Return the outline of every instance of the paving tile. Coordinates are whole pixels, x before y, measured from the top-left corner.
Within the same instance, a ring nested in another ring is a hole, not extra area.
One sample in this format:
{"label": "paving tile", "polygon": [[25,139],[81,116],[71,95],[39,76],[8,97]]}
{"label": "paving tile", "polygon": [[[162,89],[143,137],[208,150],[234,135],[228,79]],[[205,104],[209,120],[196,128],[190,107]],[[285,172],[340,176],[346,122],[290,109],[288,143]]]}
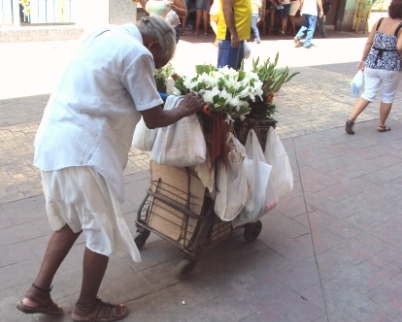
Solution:
{"label": "paving tile", "polygon": [[375,277],[379,284],[383,284],[397,277],[401,276],[402,272],[400,269],[392,265],[388,261],[383,259],[380,255],[371,258],[359,264],[358,267],[369,274]]}
{"label": "paving tile", "polygon": [[311,230],[311,234],[310,239],[312,238],[313,245],[315,254],[321,254],[331,249],[332,249],[338,245],[343,243],[343,239],[340,238],[328,231],[320,227],[313,219],[308,223],[310,223]]}
{"label": "paving tile", "polygon": [[396,321],[402,319],[402,294],[401,289],[402,285],[400,279],[396,278],[369,293],[369,298],[378,305],[385,310],[394,316]]}
{"label": "paving tile", "polygon": [[[274,210],[278,211],[287,216],[293,218],[295,217],[306,213],[306,207],[305,200],[303,196],[302,196],[294,198],[290,198],[285,201],[280,201]],[[268,215],[269,217],[269,212]]]}
{"label": "paving tile", "polygon": [[397,219],[391,221],[385,224],[381,225],[378,226],[370,230],[369,233],[373,236],[385,242],[386,243],[395,247],[400,247],[400,246],[402,242],[402,237],[401,233],[402,229],[402,222],[401,218],[397,218]]}
{"label": "paving tile", "polygon": [[296,238],[302,235],[309,234],[309,229],[291,218],[278,212],[273,211],[264,216],[266,217],[270,227],[275,227],[275,229],[279,230],[284,233],[291,238]]}
{"label": "paving tile", "polygon": [[353,238],[361,234],[363,232],[359,228],[349,225],[344,224],[341,220],[337,219],[335,216],[329,215],[322,211],[318,210],[309,214],[310,222],[315,224],[331,233],[336,236],[340,238],[345,240]]}
{"label": "paving tile", "polygon": [[345,259],[350,262],[356,265],[375,256],[380,253],[388,247],[387,244],[377,239],[366,233],[364,233],[354,238],[341,244],[336,245],[332,250],[331,248],[331,253],[338,257]]}
{"label": "paving tile", "polygon": [[287,236],[283,233],[277,230],[267,230],[261,232],[259,239],[263,244],[272,249],[280,255],[288,259],[294,260],[296,261],[305,258],[309,258],[313,257],[313,250],[311,245],[306,247],[299,243],[295,240]]}
{"label": "paving tile", "polygon": [[396,316],[390,314],[369,298],[345,286],[346,285],[335,280],[324,284],[324,294],[326,301],[327,308],[330,314],[330,321],[369,321],[373,322],[378,321],[395,321]]}

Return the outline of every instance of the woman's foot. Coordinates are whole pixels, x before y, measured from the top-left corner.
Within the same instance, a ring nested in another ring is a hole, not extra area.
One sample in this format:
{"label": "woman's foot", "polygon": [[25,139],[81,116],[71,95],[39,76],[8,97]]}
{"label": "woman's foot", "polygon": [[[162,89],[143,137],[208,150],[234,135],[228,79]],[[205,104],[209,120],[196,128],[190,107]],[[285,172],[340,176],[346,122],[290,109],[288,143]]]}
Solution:
{"label": "woman's foot", "polygon": [[349,119],[346,121],[345,130],[347,133],[352,135],[356,133],[353,131],[354,123],[352,120]]}
{"label": "woman's foot", "polygon": [[128,314],[128,310],[126,306],[122,304],[117,305],[105,302],[97,298],[93,303],[88,304],[84,304],[77,302],[75,307],[72,313],[72,317],[74,321],[116,321],[125,318]]}
{"label": "woman's foot", "polygon": [[390,131],[391,129],[391,128],[385,125],[383,126],[379,125],[377,129],[378,132],[383,132]]}
{"label": "woman's foot", "polygon": [[27,292],[24,299],[20,301],[18,301],[16,305],[17,309],[27,314],[41,313],[51,315],[61,315],[64,313],[63,309],[52,301],[50,294],[51,289],[45,290],[40,288],[33,283],[31,287]]}

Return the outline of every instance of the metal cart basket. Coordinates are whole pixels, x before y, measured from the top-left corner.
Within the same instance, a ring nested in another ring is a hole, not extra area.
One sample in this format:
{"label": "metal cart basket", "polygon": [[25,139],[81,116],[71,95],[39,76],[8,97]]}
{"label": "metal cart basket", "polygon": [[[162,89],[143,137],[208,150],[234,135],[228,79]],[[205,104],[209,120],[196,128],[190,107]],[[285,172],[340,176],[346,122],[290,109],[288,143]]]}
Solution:
{"label": "metal cart basket", "polygon": [[[247,242],[255,241],[262,229],[261,221],[233,227],[232,222],[223,222],[214,212],[214,202],[209,196],[207,191],[195,172],[188,168],[181,168],[163,165],[150,161],[151,185],[145,197],[138,210],[136,219],[137,235],[134,240],[139,250],[143,247],[151,231],[175,245],[186,254],[177,267],[178,275],[187,276],[195,266],[201,254],[227,238],[240,229],[244,229],[243,235]],[[241,127],[235,125],[235,131],[240,141],[244,143],[248,130],[244,127],[257,128],[255,123],[242,123]],[[260,143],[265,145],[266,136],[269,126],[276,126],[273,122],[260,124],[256,132],[259,137]]]}

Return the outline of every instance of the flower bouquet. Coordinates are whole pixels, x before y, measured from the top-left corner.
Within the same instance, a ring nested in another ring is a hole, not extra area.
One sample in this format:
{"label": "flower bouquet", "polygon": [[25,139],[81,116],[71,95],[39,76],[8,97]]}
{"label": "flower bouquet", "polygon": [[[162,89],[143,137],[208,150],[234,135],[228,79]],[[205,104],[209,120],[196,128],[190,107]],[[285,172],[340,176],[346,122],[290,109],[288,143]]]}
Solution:
{"label": "flower bouquet", "polygon": [[243,70],[235,70],[228,67],[218,68],[211,65],[197,65],[193,74],[183,76],[177,79],[175,85],[173,92],[174,95],[184,95],[191,91],[197,92],[207,104],[207,109],[212,112],[221,114],[227,123],[238,118],[243,120],[247,114],[251,111],[250,103],[263,94],[263,84],[255,72],[247,72]]}
{"label": "flower bouquet", "polygon": [[167,82],[168,78],[174,76],[175,72],[174,68],[169,62],[167,65],[161,68],[155,70],[154,78],[156,83],[157,89],[160,93],[166,93],[167,91]]}

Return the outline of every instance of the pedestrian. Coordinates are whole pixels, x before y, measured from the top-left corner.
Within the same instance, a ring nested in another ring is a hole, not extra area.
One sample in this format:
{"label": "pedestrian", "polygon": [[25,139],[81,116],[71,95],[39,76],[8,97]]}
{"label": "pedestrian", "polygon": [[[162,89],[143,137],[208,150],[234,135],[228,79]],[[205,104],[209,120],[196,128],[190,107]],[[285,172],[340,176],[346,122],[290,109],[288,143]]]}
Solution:
{"label": "pedestrian", "polygon": [[328,14],[331,8],[331,4],[330,0],[324,0],[323,7],[323,16],[322,16],[318,18],[318,26],[322,37],[325,38],[327,37],[326,26],[326,17]]}
{"label": "pedestrian", "polygon": [[291,0],[291,5],[289,11],[290,32],[293,36],[296,32],[295,21],[295,17],[300,8],[300,0]]}
{"label": "pedestrian", "polygon": [[[267,22],[268,26],[268,33],[270,36],[274,28],[275,17],[276,9],[277,5],[276,0],[265,0],[266,2],[265,12],[264,19],[265,25]],[[264,34],[266,31],[264,26],[264,28]]]}
{"label": "pedestrian", "polygon": [[250,39],[251,31],[251,21],[252,15],[251,2],[242,0],[221,0],[222,7],[219,13],[217,32],[218,43],[218,67],[222,67],[227,66],[236,70],[240,68],[244,57],[244,40]]}
{"label": "pedestrian", "polygon": [[383,132],[392,130],[385,123],[390,112],[400,79],[402,46],[402,38],[401,34],[402,20],[402,0],[392,0],[388,8],[388,17],[381,18],[373,25],[364,48],[361,61],[358,64],[358,69],[364,70],[364,90],[362,95],[356,102],[352,112],[346,122],[345,131],[349,134],[354,134],[354,124],[357,118],[360,114],[375,98],[381,85],[382,89],[382,94],[379,113],[379,124],[376,131]]}
{"label": "pedestrian", "polygon": [[156,88],[154,70],[162,67],[170,61],[176,48],[174,29],[168,22],[158,17],[142,17],[138,23],[104,28],[86,35],[80,42],[72,59],[67,65],[55,90],[50,97],[35,137],[34,165],[40,169],[48,219],[53,231],[37,276],[23,299],[17,303],[17,308],[25,313],[42,313],[50,315],[63,315],[63,309],[52,301],[50,293],[54,276],[80,234],[84,232],[86,246],[84,250],[82,284],[78,300],[71,314],[74,321],[114,321],[124,318],[128,313],[126,305],[106,303],[98,298],[98,292],[111,255],[121,252],[128,252],[134,261],[140,261],[140,255],[124,218],[121,206],[124,196],[123,171],[126,165],[135,127],[142,116],[148,128],[164,127],[198,111],[205,103],[194,93],[186,95],[181,104],[173,110],[163,110],[163,102]]}
{"label": "pedestrian", "polygon": [[185,0],[170,0],[166,2],[161,0],[139,0],[140,3],[143,9],[147,11],[151,15],[157,15],[166,20],[170,23],[175,30],[176,42],[180,41],[180,37],[182,34],[182,29],[185,30],[185,24],[183,27],[181,24],[180,18],[184,19],[185,23],[188,12]]}
{"label": "pedestrian", "polygon": [[261,40],[259,30],[257,26],[258,18],[259,20],[260,10],[262,6],[262,0],[251,0],[252,10],[252,19],[251,26],[253,33],[254,38],[254,42],[257,44],[259,44]]}
{"label": "pedestrian", "polygon": [[201,21],[202,19],[203,27],[203,34],[206,35],[208,34],[209,16],[210,4],[210,0],[195,0],[196,17],[196,21],[194,35],[199,35],[199,30],[201,25]]}
{"label": "pedestrian", "polygon": [[285,36],[286,34],[287,28],[287,24],[289,17],[289,13],[291,5],[291,1],[289,0],[280,0],[280,5],[281,9],[279,10],[280,18],[280,26],[279,35],[281,36]]}
{"label": "pedestrian", "polygon": [[323,14],[322,0],[301,0],[301,5],[302,25],[298,32],[294,38],[295,46],[298,47],[301,45],[300,40],[306,33],[306,38],[303,44],[303,48],[309,48],[313,45],[311,42],[314,34],[317,20],[317,15],[322,18]]}

